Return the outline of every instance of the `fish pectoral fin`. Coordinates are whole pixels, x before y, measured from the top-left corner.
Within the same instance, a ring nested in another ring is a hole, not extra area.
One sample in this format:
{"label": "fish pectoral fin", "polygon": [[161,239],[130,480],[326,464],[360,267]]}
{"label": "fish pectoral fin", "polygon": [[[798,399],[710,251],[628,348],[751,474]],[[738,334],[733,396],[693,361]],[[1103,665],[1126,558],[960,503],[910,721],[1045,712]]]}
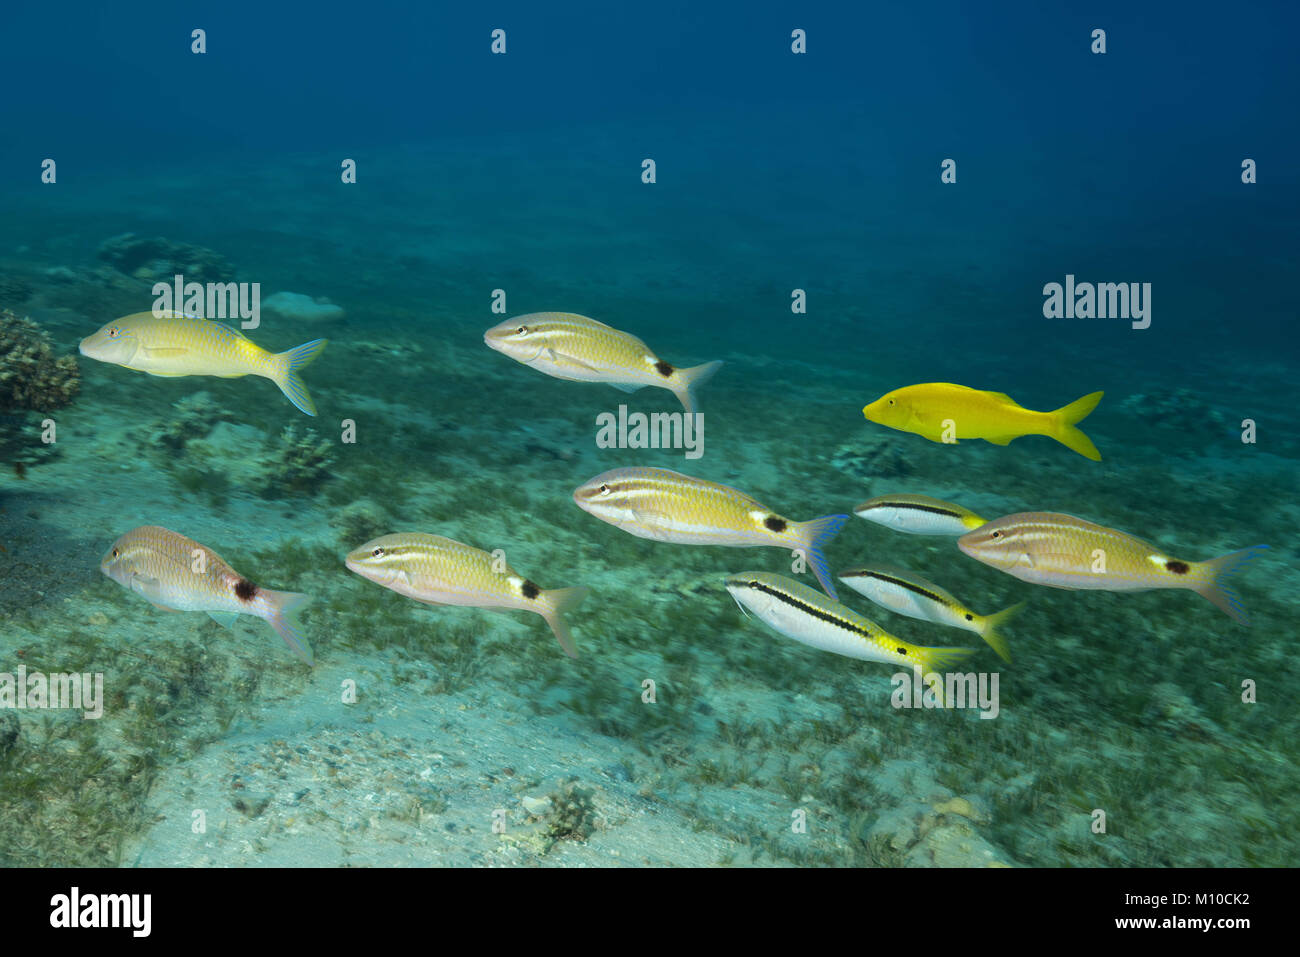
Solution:
{"label": "fish pectoral fin", "polygon": [[552,363],[563,365],[567,364],[580,367],[593,372],[598,372],[595,368],[587,363],[571,355],[558,352],[553,348],[548,346],[544,351]]}
{"label": "fish pectoral fin", "polygon": [[208,611],[207,613],[211,619],[224,627],[228,628],[233,626],[239,617],[239,613],[231,612],[228,613],[224,612]]}
{"label": "fish pectoral fin", "polygon": [[155,604],[159,603],[161,592],[161,584],[159,579],[137,573],[132,575],[130,582],[130,589]]}
{"label": "fish pectoral fin", "polygon": [[1022,553],[1017,560],[1017,566],[1031,569],[1035,567],[1033,559],[1031,555],[1027,553]]}

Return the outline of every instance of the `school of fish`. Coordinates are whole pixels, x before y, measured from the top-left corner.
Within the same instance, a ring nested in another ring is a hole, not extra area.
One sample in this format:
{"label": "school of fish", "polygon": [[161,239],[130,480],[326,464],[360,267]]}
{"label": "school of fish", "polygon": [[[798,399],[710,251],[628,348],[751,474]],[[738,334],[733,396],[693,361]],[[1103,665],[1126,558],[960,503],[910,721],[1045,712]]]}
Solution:
{"label": "school of fish", "polygon": [[[846,657],[935,672],[953,668],[975,653],[975,648],[922,646],[901,639],[839,601],[824,549],[850,519],[845,513],[797,521],[728,485],[662,468],[620,467],[600,473],[577,487],[571,497],[580,510],[633,536],[678,545],[778,548],[789,552],[791,574],[810,571],[822,592],[782,573],[751,571],[723,575],[722,584],[743,612],[796,642]],[[906,534],[954,538],[961,553],[1025,582],[1059,589],[1125,591],[1180,589],[1196,591],[1242,625],[1250,622],[1232,580],[1268,547],[1257,545],[1204,561],[1184,560],[1125,532],[1062,513],[1022,512],[991,520],[955,503],[917,493],[878,494],[852,511],[875,526]],[[405,532],[381,535],[344,555],[343,567],[370,582],[427,605],[530,612],[544,619],[566,655],[578,656],[567,617],[590,592],[585,586],[545,589],[509,566],[501,550],[489,552],[433,533]],[[163,611],[202,611],[227,626],[245,614],[265,619],[304,662],[315,661],[295,618],[307,595],[265,589],[240,574],[208,547],[161,526],[142,526],[119,536],[101,560],[101,572]],[[229,326],[180,313],[136,313],[111,322],[83,340],[79,351],[90,358],[158,376],[261,376],[272,380],[299,410],[314,416],[317,410],[298,372],[320,353],[326,340],[313,340],[284,353],[269,353]],[[535,313],[508,319],[486,331],[483,342],[492,349],[557,379],[605,383],[629,391],[649,386],[672,392],[688,414],[699,409],[698,390],[720,369],[717,361],[686,368],[671,365],[634,335],[572,313]],[[892,390],[862,408],[867,421],[946,444],[977,438],[1000,446],[1027,435],[1048,436],[1088,459],[1100,461],[1098,449],[1076,425],[1096,408],[1104,393],[1094,392],[1049,413],[1025,409],[1006,394],[946,383],[926,383]],[[907,569],[874,562],[842,570],[838,579],[878,606],[898,615],[976,634],[1007,663],[1012,659],[1002,627],[1025,606],[1023,601],[992,614],[980,614],[939,585]]]}

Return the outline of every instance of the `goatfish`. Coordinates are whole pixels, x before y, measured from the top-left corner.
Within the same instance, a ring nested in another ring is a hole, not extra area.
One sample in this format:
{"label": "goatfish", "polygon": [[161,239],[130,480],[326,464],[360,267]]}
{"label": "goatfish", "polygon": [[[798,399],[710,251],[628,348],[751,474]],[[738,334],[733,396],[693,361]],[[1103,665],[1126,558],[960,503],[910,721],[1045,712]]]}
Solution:
{"label": "goatfish", "polygon": [[607,383],[629,393],[648,385],[663,388],[675,394],[688,414],[696,410],[698,389],[716,373],[723,363],[716,361],[688,368],[679,368],[661,359],[639,338],[590,318],[572,313],[544,312],[524,315],[503,322],[485,331],[484,342],[491,348],[545,374],[565,380]]}
{"label": "goatfish", "polygon": [[312,650],[297,628],[294,613],[309,600],[308,595],[264,589],[236,571],[213,550],[177,532],[158,526],[141,526],[120,536],[101,560],[100,572],[164,611],[202,611],[224,626],[230,627],[242,613],[264,618],[300,658],[313,665]]}
{"label": "goatfish", "polygon": [[584,587],[544,590],[493,554],[447,538],[429,534],[410,532],[381,536],[358,547],[346,556],[345,567],[362,577],[425,604],[468,606],[494,610],[526,610],[544,617],[567,656],[578,656],[564,613],[576,607],[590,592]]}
{"label": "goatfish", "polygon": [[1200,563],[1174,558],[1155,546],[1123,532],[1065,514],[1029,511],[999,518],[960,538],[956,544],[967,555],[1024,581],[1056,588],[1138,591],[1166,588],[1190,589],[1205,597],[1240,624],[1249,624],[1248,615],[1228,581],[1269,546],[1258,545]]}
{"label": "goatfish", "polygon": [[299,372],[318,356],[328,342],[324,339],[316,339],[283,353],[272,353],[256,345],[239,331],[223,324],[177,312],[141,312],[114,320],[80,342],[80,353],[90,358],[161,377],[204,375],[228,378],[256,375],[272,380],[296,407],[308,415],[316,415],[315,405]]}
{"label": "goatfish", "polygon": [[774,546],[801,551],[820,584],[831,597],[837,597],[822,548],[840,531],[850,516],[831,515],[803,522],[790,520],[734,488],[661,468],[633,467],[610,470],[593,478],[576,489],[573,496],[577,505],[588,513],[635,536],[672,543],[737,547]]}
{"label": "goatfish", "polygon": [[778,633],[809,646],[852,658],[921,668],[924,674],[941,672],[974,653],[972,648],[917,646],[901,640],[858,613],[803,584],[780,575],[764,572],[743,572],[727,576],[726,588],[743,610],[753,614]]}
{"label": "goatfish", "polygon": [[949,593],[930,581],[906,571],[883,565],[874,565],[855,568],[839,573],[840,580],[881,607],[917,619],[973,632],[983,638],[1004,661],[1011,662],[1007,641],[997,629],[1024,608],[1023,602],[988,616],[975,613]]}
{"label": "goatfish", "polygon": [[1046,435],[1091,460],[1100,461],[1102,457],[1092,441],[1075,425],[1093,411],[1104,393],[1096,391],[1052,412],[1039,412],[1023,408],[1005,393],[978,390],[949,383],[928,383],[901,388],[888,393],[863,408],[863,415],[870,421],[901,431],[914,433],[935,442],[954,444],[960,439],[982,439],[996,445],[1005,445],[1023,435]]}
{"label": "goatfish", "polygon": [[853,512],[862,518],[893,530],[913,534],[959,536],[985,524],[985,519],[961,506],[923,495],[909,494],[876,496],[857,506]]}

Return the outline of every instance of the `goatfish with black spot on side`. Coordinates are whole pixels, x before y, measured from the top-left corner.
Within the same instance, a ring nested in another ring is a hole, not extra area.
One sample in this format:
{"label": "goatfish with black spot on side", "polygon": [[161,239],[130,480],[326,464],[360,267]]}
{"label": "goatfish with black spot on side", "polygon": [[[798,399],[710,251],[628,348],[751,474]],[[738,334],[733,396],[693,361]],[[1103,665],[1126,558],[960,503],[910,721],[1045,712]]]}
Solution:
{"label": "goatfish with black spot on side", "polygon": [[224,626],[230,627],[241,613],[264,618],[300,658],[313,665],[312,650],[298,629],[294,613],[310,599],[304,594],[275,591],[260,587],[236,571],[210,548],[174,531],[158,526],[141,526],[119,537],[101,560],[101,572],[164,611],[202,611]]}
{"label": "goatfish with black spot on side", "polygon": [[907,571],[884,565],[870,565],[843,571],[837,576],[840,580],[881,607],[917,619],[969,631],[982,637],[1005,662],[1011,662],[1008,644],[998,628],[1023,609],[1024,603],[1014,605],[994,614],[985,616],[974,612],[948,592],[926,579]]}
{"label": "goatfish with black spot on side", "polygon": [[996,445],[1006,445],[1016,438],[1027,435],[1046,435],[1091,460],[1100,461],[1101,455],[1092,442],[1076,425],[1093,411],[1105,393],[1096,391],[1052,412],[1039,412],[1023,408],[1005,393],[979,390],[950,383],[928,383],[901,388],[888,393],[863,408],[864,418],[890,428],[919,435],[937,443],[954,444],[961,439],[982,439]]}
{"label": "goatfish with black spot on side", "polygon": [[1031,512],[1006,516],[990,522],[958,540],[958,548],[967,555],[1026,582],[1071,590],[1141,591],[1166,588],[1187,589],[1197,592],[1239,623],[1249,625],[1249,617],[1229,581],[1269,546],[1258,545],[1198,563],[1173,558],[1157,547],[1118,530],[1059,513]]}
{"label": "goatfish with black spot on side", "polygon": [[550,627],[566,654],[577,658],[577,652],[564,614],[574,608],[590,593],[585,587],[544,590],[493,554],[444,537],[423,533],[408,532],[381,536],[351,551],[346,557],[345,567],[364,578],[424,604],[468,606],[492,610],[524,610],[540,615]]}
{"label": "goatfish with black spot on side", "polygon": [[740,547],[773,546],[799,551],[828,595],[837,597],[822,549],[848,522],[848,515],[831,515],[803,522],[787,519],[734,488],[661,468],[632,467],[607,470],[574,490],[574,502],[586,512],[637,537],[682,544]]}
{"label": "goatfish with black spot on side", "polygon": [[698,389],[716,373],[723,363],[716,361],[688,368],[679,368],[659,358],[645,343],[635,336],[581,315],[557,312],[544,312],[524,315],[503,322],[487,330],[484,336],[485,344],[521,363],[553,377],[573,381],[607,383],[630,393],[648,385],[663,388],[675,394],[688,414],[696,411]]}
{"label": "goatfish with black spot on side", "polygon": [[846,606],[801,583],[777,574],[756,571],[732,574],[726,578],[726,588],[743,610],[751,613],[782,635],[809,646],[855,659],[922,668],[922,674],[941,673],[974,653],[973,648],[917,646],[901,640]]}
{"label": "goatfish with black spot on side", "polygon": [[270,379],[298,409],[309,415],[316,415],[315,405],[299,372],[317,357],[327,344],[326,339],[316,339],[282,353],[272,353],[256,345],[239,331],[224,324],[176,312],[143,312],[126,316],[109,323],[80,342],[80,354],[100,361],[161,377],[179,377],[198,375],[232,378],[254,375]]}
{"label": "goatfish with black spot on side", "polygon": [[901,493],[874,497],[855,507],[854,513],[864,519],[891,529],[909,534],[959,536],[985,524],[984,518],[958,505],[922,495]]}

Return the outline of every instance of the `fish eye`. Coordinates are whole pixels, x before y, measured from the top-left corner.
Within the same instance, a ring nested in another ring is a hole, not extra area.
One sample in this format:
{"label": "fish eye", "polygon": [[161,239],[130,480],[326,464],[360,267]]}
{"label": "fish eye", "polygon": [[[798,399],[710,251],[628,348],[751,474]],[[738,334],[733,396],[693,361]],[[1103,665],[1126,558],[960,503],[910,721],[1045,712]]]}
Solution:
{"label": "fish eye", "polygon": [[758,587],[759,583],[757,580],[751,580],[747,583],[749,587]]}
{"label": "fish eye", "polygon": [[1001,536],[1001,532],[996,530],[991,532],[991,538],[997,539]]}
{"label": "fish eye", "polygon": [[521,335],[525,335],[528,331],[528,327],[525,325],[521,325],[516,329],[516,334]]}
{"label": "fish eye", "polygon": [[374,548],[371,553],[374,558],[383,557],[385,553],[384,547],[379,546]]}
{"label": "fish eye", "polygon": [[114,339],[120,336],[120,329],[116,327],[112,327],[107,330],[107,334],[110,339]]}
{"label": "fish eye", "polygon": [[891,406],[895,405],[895,400],[891,398],[891,399],[888,400],[888,404]]}
{"label": "fish eye", "polygon": [[119,557],[120,551],[118,548],[113,548],[111,554],[113,558]]}
{"label": "fish eye", "polygon": [[607,484],[602,484],[599,489],[602,494],[607,494],[611,491]]}

